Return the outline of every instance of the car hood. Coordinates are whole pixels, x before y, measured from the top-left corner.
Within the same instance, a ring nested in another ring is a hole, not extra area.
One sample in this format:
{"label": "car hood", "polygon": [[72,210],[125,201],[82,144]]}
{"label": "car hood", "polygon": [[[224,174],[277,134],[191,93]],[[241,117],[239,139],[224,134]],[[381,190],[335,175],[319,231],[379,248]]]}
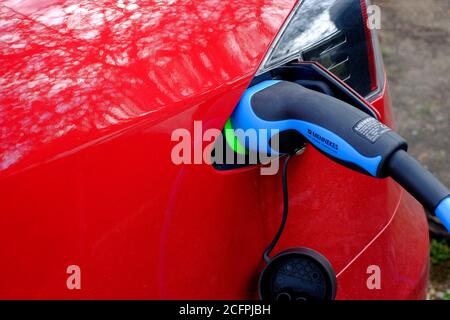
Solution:
{"label": "car hood", "polygon": [[0,126],[1,130],[0,153],[0,176],[8,175],[64,156],[91,144],[99,142],[143,121],[157,121],[182,111],[204,95],[249,78],[254,74],[267,49],[294,5],[295,0],[229,2],[220,0],[206,1],[114,1],[8,0],[0,3]]}

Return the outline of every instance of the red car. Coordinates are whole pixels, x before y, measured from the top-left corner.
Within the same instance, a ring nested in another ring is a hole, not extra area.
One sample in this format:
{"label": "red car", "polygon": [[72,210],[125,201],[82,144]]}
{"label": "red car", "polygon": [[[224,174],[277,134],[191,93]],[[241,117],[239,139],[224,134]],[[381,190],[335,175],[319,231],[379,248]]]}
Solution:
{"label": "red car", "polygon": [[[348,91],[367,102],[383,123],[394,126],[387,82],[374,29],[370,27],[369,4],[364,0],[251,0],[247,1],[69,0],[1,0],[0,13],[0,299],[258,299],[258,278],[265,265],[262,254],[278,229],[282,207],[280,175],[260,175],[260,165],[222,171],[202,160],[202,152],[211,143],[202,134],[211,128],[221,131],[251,79],[299,61],[310,61],[341,83]],[[308,146],[303,154],[291,160],[289,178],[289,221],[273,254],[294,247],[305,247],[319,253],[329,261],[337,277],[336,299],[425,299],[428,274],[428,226],[422,206],[390,178],[377,180],[340,166]],[[175,144],[172,133],[179,128],[192,133],[192,164],[174,163],[171,157]]]}

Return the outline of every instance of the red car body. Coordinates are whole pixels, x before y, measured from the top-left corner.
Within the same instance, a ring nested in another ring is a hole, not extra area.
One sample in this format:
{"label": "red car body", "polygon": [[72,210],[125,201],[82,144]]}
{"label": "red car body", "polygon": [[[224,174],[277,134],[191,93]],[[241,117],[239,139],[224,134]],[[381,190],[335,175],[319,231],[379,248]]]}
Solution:
{"label": "red car body", "polygon": [[[258,276],[264,265],[262,253],[278,228],[282,203],[280,176],[261,176],[257,167],[220,172],[208,164],[176,165],[171,161],[171,133],[178,128],[193,130],[194,120],[203,121],[203,130],[213,128],[221,129],[258,68],[268,49],[295,4],[295,0],[203,1],[160,2],[155,0],[141,1],[1,0],[0,8],[0,299],[252,299],[258,297]],[[297,246],[313,248],[328,258],[337,274],[337,299],[420,299],[425,297],[428,274],[428,228],[422,207],[391,179],[376,180],[352,171],[332,162],[313,148],[292,160],[289,176],[290,208],[289,224],[274,252]],[[387,84],[370,102],[386,124],[394,126]],[[81,289],[69,290],[67,284],[69,265],[78,265],[81,271]],[[381,289],[369,289],[367,281],[371,264],[381,269]],[[193,137],[193,148],[202,148],[201,132]]]}

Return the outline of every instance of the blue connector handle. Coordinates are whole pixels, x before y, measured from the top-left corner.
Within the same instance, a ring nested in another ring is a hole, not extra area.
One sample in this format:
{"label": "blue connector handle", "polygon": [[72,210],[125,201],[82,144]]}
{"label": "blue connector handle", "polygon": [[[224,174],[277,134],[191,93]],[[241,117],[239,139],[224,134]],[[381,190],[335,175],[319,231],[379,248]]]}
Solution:
{"label": "blue connector handle", "polygon": [[[287,151],[272,144],[273,138],[294,131],[331,159],[349,168],[378,178],[391,177],[396,181],[423,205],[426,209],[435,214],[450,231],[450,191],[437,178],[406,152],[407,148],[406,141],[395,132],[366,113],[338,99],[306,88],[298,84],[286,81],[262,81],[247,89],[230,118],[234,128],[243,131],[251,129],[259,132],[257,141],[249,142],[243,137],[239,138],[242,145],[252,152],[276,154],[293,152],[296,146],[288,145],[293,149]],[[268,134],[268,130],[277,132]]]}
{"label": "blue connector handle", "polygon": [[285,81],[270,80],[261,82],[247,89],[236,108],[231,116],[231,121],[235,129],[260,131],[257,141],[240,141],[249,151],[275,155],[285,152],[272,147],[271,142],[275,134],[265,134],[262,129],[271,131],[276,130],[281,134],[291,131],[296,131],[321,152],[332,159],[354,170],[376,177],[383,177],[387,175],[383,169],[386,160],[394,151],[407,148],[406,142],[389,128],[374,118],[360,110],[338,99],[306,88],[296,83]]}
{"label": "blue connector handle", "polygon": [[441,201],[441,202],[438,206],[435,211],[435,214],[450,233],[450,196]]}

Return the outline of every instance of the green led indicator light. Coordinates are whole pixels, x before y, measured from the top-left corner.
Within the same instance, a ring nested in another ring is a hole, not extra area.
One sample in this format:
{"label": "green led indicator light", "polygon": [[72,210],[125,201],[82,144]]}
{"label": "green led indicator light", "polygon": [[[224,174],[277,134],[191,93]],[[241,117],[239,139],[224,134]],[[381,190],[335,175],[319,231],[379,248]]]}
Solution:
{"label": "green led indicator light", "polygon": [[224,129],[226,142],[235,153],[243,155],[247,154],[247,150],[246,149],[240,142],[235,134],[234,130],[232,126],[231,119],[228,119],[228,120],[225,125]]}

